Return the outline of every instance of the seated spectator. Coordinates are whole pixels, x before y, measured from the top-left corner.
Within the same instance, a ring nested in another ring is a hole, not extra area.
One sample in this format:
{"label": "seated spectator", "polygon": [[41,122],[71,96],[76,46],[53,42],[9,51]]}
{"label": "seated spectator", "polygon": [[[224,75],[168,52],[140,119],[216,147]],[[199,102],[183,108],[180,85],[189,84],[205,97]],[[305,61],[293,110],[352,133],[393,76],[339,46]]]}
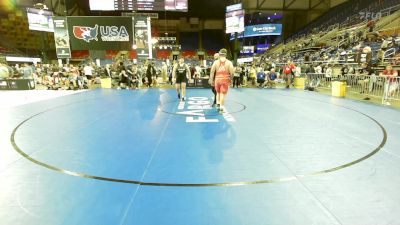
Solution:
{"label": "seated spectator", "polygon": [[129,84],[129,76],[126,71],[125,69],[122,69],[119,75],[120,75],[120,81],[118,87],[119,85],[118,89],[122,89],[120,88],[126,89],[124,88],[129,89],[128,82]]}
{"label": "seated spectator", "polygon": [[274,68],[268,73],[267,77],[267,81],[266,85],[269,89],[270,88],[276,87],[276,81],[278,77],[278,75],[275,70]]}
{"label": "seated spectator", "polygon": [[32,67],[27,64],[29,63],[24,63],[24,66],[20,69],[19,73],[20,71],[20,75],[21,73],[24,79],[29,79],[33,78],[33,75],[34,71]]}
{"label": "seated spectator", "polygon": [[135,88],[135,89],[139,88],[139,80],[138,69],[136,64],[134,64],[133,66],[132,64],[131,70],[130,68],[131,73],[129,77],[129,84],[130,82],[129,87],[131,88]]}
{"label": "seated spectator", "polygon": [[266,75],[264,71],[261,71],[257,73],[257,83],[259,88],[264,88],[266,80]]}

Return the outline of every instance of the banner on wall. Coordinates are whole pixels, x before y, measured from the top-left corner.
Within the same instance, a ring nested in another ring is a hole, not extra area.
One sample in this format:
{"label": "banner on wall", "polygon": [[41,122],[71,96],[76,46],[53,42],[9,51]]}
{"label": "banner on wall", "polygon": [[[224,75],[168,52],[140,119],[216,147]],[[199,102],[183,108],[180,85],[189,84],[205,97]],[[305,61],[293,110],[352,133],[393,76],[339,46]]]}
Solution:
{"label": "banner on wall", "polygon": [[247,37],[259,36],[274,35],[281,35],[282,33],[282,24],[259,24],[261,25],[247,26],[245,27],[244,36]]}
{"label": "banner on wall", "polygon": [[[268,36],[278,36],[282,35],[282,24],[258,24],[260,25],[247,26],[245,27],[245,31],[243,32],[238,33],[238,39],[249,37]],[[233,33],[232,35],[231,33],[230,40],[234,40],[235,37]]]}
{"label": "banner on wall", "polygon": [[135,38],[134,42],[137,48],[137,55],[139,59],[144,59],[151,58],[151,53],[152,49],[151,44],[151,35],[150,18],[146,17],[142,17],[140,16],[138,17],[134,17],[134,22]]}
{"label": "banner on wall", "polygon": [[241,50],[240,49],[240,53],[244,55],[249,55],[250,53],[250,55],[254,54],[254,46],[243,46]]}
{"label": "banner on wall", "polygon": [[55,43],[57,58],[60,59],[67,58],[71,58],[70,40],[69,37],[68,30],[67,21],[66,17],[55,17],[53,18],[54,28],[54,35]]}
{"label": "banner on wall", "polygon": [[257,46],[257,50],[256,50],[258,54],[260,54],[264,53],[270,48],[270,44],[258,44]]}
{"label": "banner on wall", "polygon": [[114,17],[110,16],[94,17],[67,17],[68,29],[70,36],[71,46],[73,50],[124,50],[126,51],[132,49],[133,39],[132,17]]}

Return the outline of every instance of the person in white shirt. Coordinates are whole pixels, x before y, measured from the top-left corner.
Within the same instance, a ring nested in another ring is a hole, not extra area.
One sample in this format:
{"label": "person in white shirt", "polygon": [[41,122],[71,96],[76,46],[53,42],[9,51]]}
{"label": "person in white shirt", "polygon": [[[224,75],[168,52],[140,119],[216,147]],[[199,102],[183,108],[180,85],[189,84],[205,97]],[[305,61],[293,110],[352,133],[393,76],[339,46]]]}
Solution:
{"label": "person in white shirt", "polygon": [[318,64],[315,68],[315,73],[318,74],[322,74],[322,69],[321,65]]}
{"label": "person in white shirt", "polygon": [[326,82],[328,83],[328,87],[330,87],[333,74],[333,70],[331,65],[328,65],[327,70],[326,68],[325,74]]}
{"label": "person in white shirt", "polygon": [[93,72],[94,68],[90,65],[85,65],[84,69],[83,67],[84,73],[84,74],[88,80],[91,80],[93,77]]}

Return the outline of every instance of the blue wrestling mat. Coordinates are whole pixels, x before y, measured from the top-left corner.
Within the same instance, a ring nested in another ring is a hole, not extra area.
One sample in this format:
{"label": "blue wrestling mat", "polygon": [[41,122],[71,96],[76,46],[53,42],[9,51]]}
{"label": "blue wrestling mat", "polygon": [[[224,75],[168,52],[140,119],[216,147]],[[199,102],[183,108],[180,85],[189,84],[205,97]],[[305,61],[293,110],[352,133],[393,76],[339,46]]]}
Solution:
{"label": "blue wrestling mat", "polygon": [[0,225],[83,224],[110,225],[121,224],[155,225],[249,225],[264,224],[273,225],[390,224],[399,224],[400,198],[400,114],[398,110],[306,92],[291,90],[231,89],[226,102],[227,113],[221,114],[211,107],[213,100],[212,91],[205,89],[189,89],[186,102],[179,102],[175,90],[150,89],[133,91],[125,90],[97,90],[11,108],[1,112],[0,144],[2,157],[0,169]]}

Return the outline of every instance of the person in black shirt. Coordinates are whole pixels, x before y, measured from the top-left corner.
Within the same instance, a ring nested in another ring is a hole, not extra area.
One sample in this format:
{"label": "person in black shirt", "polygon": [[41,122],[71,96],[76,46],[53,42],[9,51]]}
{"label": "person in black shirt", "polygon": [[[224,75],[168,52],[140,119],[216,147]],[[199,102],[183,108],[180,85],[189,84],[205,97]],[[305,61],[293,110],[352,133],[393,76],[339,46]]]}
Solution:
{"label": "person in black shirt", "polygon": [[184,59],[182,56],[179,60],[178,64],[174,66],[173,73],[173,80],[175,80],[176,88],[178,95],[178,99],[185,101],[186,93],[186,84],[188,80],[189,77],[191,77],[190,69],[187,64],[184,63]]}
{"label": "person in black shirt", "polygon": [[362,88],[360,94],[366,94],[366,98],[365,96],[364,100],[370,100],[369,95],[369,86],[372,86],[367,84],[369,84],[369,82],[374,82],[373,77],[374,72],[371,67],[368,63],[363,63],[358,71],[358,75],[362,78],[359,82]]}
{"label": "person in black shirt", "polygon": [[156,71],[154,67],[150,62],[147,67],[146,75],[148,87],[151,87],[153,82],[152,78],[156,75]]}

